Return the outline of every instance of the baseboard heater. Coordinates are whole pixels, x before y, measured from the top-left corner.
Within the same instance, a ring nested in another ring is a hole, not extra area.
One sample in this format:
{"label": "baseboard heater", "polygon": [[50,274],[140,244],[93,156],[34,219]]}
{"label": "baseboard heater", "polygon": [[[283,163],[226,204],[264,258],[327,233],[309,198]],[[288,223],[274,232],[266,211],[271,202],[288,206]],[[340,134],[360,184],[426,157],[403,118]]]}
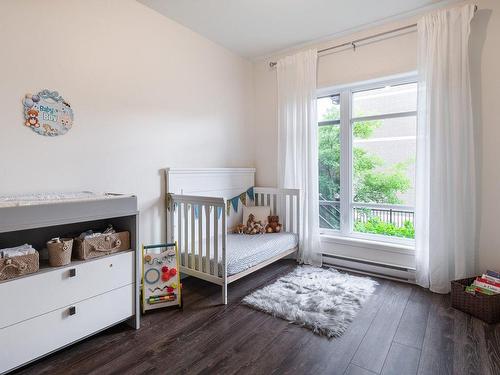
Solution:
{"label": "baseboard heater", "polygon": [[411,283],[415,283],[415,269],[399,266],[391,265],[365,260],[329,254],[322,254],[323,261],[323,265],[327,266],[331,266],[339,269],[380,277]]}

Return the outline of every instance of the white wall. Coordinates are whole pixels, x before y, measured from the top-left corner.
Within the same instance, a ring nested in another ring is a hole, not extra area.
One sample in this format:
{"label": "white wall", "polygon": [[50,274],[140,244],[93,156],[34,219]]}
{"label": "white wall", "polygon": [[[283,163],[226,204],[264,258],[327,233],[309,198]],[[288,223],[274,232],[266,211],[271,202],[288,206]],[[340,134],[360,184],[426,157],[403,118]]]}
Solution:
{"label": "white wall", "polygon": [[[472,23],[471,50],[471,68],[476,126],[478,131],[479,175],[478,185],[479,197],[479,265],[481,270],[488,268],[500,269],[500,237],[496,231],[499,226],[497,217],[500,210],[500,169],[497,164],[500,157],[498,144],[500,137],[498,102],[500,95],[500,53],[498,47],[500,43],[500,0],[478,0],[473,2],[480,7]],[[320,88],[372,79],[416,70],[416,33],[412,32],[359,47],[354,51],[350,49],[320,57],[318,65],[318,87]],[[257,185],[274,186],[276,182],[277,154],[276,71],[268,66],[268,61],[276,61],[280,54],[254,63],[255,100],[255,120],[258,134],[265,134],[256,146]],[[418,16],[397,22],[393,22],[341,38],[311,45],[319,49],[406,25],[415,23]],[[394,254],[366,250],[362,254],[376,260],[407,266],[413,266],[414,258],[408,254],[395,260]],[[358,247],[336,246],[329,244],[326,251],[341,255],[362,256]]]}
{"label": "white wall", "polygon": [[[133,192],[138,195],[141,214],[141,241],[148,242],[160,241],[164,235],[163,181],[161,169],[165,167],[196,167],[253,166],[254,147],[251,135],[253,88],[251,63],[241,58],[133,0],[5,0],[0,2],[0,194],[39,191],[84,190]],[[54,138],[42,137],[23,126],[22,97],[44,88],[59,91],[71,104],[75,114],[74,126],[66,135]]]}

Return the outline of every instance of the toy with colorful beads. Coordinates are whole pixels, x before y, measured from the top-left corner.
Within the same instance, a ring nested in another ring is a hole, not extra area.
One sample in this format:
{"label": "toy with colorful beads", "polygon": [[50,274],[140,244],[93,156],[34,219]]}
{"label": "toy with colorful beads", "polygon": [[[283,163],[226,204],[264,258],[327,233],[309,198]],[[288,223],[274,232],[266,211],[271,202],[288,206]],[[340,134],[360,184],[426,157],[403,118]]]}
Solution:
{"label": "toy with colorful beads", "polygon": [[181,306],[181,287],[179,270],[179,261],[177,243],[172,243],[168,244],[148,245],[142,245],[142,312],[149,310],[167,306]]}

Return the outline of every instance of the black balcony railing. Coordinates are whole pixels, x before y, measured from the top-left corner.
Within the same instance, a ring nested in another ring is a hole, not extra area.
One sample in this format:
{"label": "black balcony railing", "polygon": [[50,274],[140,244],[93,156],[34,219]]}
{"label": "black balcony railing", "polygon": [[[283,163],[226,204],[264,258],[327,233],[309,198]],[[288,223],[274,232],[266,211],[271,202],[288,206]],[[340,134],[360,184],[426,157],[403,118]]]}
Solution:
{"label": "black balcony railing", "polygon": [[[382,222],[394,225],[396,227],[403,227],[409,223],[413,226],[414,224],[414,211],[407,209],[399,209],[398,206],[389,206],[386,208],[380,208],[379,205],[372,207],[368,205],[363,205],[363,207],[353,207],[353,223],[366,223],[372,219],[377,218]],[[340,202],[325,200],[320,197],[319,206],[320,204],[320,227],[327,229],[340,229]]]}
{"label": "black balcony railing", "polygon": [[357,221],[365,223],[372,218],[377,217],[382,221],[386,223],[390,223],[398,227],[404,226],[406,222],[411,222],[409,223],[414,224],[414,211],[400,210],[391,208],[385,209],[374,208],[360,207],[353,207],[353,216],[354,222],[358,222]]}

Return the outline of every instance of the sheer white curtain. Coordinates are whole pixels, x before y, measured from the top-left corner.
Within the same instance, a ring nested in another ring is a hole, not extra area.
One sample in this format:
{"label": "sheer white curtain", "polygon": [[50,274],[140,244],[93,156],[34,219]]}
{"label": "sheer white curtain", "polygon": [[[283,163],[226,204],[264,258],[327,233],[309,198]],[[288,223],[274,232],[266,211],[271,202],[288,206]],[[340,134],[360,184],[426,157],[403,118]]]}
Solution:
{"label": "sheer white curtain", "polygon": [[418,284],[439,293],[447,293],[450,289],[450,280],[473,275],[475,270],[475,163],[469,65],[469,44],[470,22],[474,14],[474,6],[466,6],[444,10],[427,15],[418,22],[418,62],[419,82],[417,146],[416,209],[416,276]]}
{"label": "sheer white curtain", "polygon": [[321,259],[319,234],[318,148],[316,110],[317,50],[308,50],[279,60],[277,66],[278,94],[278,187],[283,188],[299,188],[301,192],[301,219],[299,252],[298,257],[299,262],[308,264],[321,265]]}

